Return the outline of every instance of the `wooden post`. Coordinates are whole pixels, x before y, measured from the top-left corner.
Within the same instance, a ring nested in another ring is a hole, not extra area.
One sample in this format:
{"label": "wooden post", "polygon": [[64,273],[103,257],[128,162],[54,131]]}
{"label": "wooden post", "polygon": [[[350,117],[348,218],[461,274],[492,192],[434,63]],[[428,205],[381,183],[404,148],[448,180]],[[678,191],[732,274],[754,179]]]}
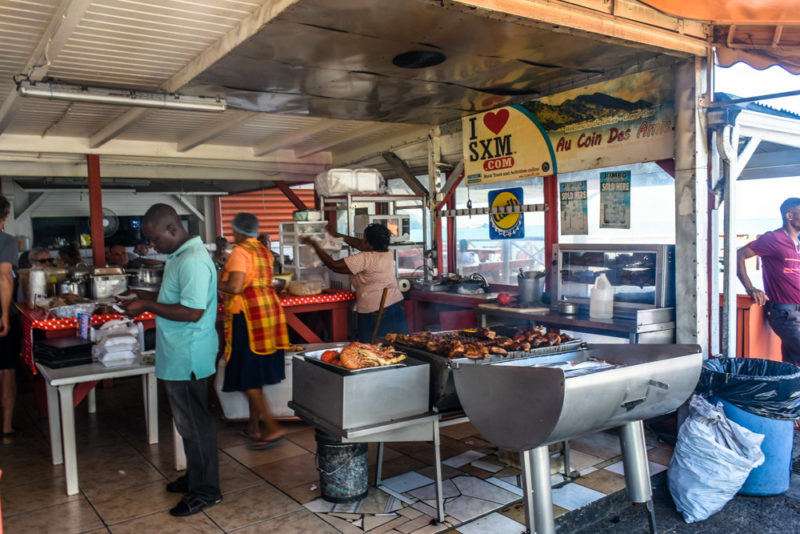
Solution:
{"label": "wooden post", "polygon": [[97,267],[104,266],[106,262],[105,258],[103,226],[102,195],[99,154],[87,154],[88,179],[90,212],[90,224],[92,247],[93,266]]}

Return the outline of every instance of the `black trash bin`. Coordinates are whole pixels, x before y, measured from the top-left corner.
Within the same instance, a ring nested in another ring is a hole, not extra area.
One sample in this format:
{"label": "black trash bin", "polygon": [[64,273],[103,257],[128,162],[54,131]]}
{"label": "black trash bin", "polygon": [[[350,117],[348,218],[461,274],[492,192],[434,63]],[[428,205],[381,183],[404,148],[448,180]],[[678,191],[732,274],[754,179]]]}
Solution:
{"label": "black trash bin", "polygon": [[792,364],[762,359],[746,358],[722,358],[705,361],[697,389],[699,394],[721,401],[728,418],[750,430],[765,436],[761,446],[766,461],[751,472],[739,493],[750,495],[775,495],[787,491],[790,485],[794,422],[800,415],[800,368]]}

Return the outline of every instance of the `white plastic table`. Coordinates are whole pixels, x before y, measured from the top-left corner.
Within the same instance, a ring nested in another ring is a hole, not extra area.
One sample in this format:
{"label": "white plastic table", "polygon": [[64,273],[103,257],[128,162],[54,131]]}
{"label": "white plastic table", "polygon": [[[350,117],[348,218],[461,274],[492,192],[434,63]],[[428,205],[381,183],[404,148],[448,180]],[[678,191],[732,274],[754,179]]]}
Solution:
{"label": "white plastic table", "polygon": [[36,366],[46,382],[51,451],[53,465],[64,463],[65,467],[67,495],[77,494],[79,490],[73,395],[74,388],[76,384],[130,376],[141,376],[145,405],[145,416],[149,444],[158,443],[158,419],[157,388],[155,374],[155,366],[151,364],[142,364],[138,358],[134,364],[115,367],[106,367],[99,363],[86,364],[58,369],[54,369],[37,362]]}

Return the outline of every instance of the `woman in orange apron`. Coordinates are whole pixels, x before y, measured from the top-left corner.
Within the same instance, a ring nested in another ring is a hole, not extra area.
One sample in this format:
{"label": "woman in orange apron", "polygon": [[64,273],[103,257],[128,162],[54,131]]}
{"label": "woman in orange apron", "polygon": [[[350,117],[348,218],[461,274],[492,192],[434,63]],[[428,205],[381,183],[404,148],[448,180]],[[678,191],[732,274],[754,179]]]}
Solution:
{"label": "woman in orange apron", "polygon": [[243,433],[253,441],[250,448],[259,449],[268,447],[284,437],[285,431],[275,420],[264,397],[262,386],[279,382],[285,378],[284,361],[284,349],[289,346],[286,320],[279,299],[273,287],[273,255],[258,239],[258,220],[253,214],[242,212],[235,216],[232,223],[235,245],[226,262],[218,284],[219,290],[225,294],[225,351],[226,363],[223,392],[243,391],[248,400],[250,412],[247,428]]}

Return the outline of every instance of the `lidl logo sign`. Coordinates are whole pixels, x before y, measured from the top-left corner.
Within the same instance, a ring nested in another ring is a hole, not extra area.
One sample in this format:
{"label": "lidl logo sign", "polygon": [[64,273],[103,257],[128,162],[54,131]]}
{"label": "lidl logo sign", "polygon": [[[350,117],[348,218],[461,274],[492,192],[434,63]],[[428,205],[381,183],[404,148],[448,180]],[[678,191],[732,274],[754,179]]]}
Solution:
{"label": "lidl logo sign", "polygon": [[490,220],[489,230],[491,239],[517,239],[524,238],[524,215],[519,208],[524,205],[523,191],[520,187],[489,192]]}

